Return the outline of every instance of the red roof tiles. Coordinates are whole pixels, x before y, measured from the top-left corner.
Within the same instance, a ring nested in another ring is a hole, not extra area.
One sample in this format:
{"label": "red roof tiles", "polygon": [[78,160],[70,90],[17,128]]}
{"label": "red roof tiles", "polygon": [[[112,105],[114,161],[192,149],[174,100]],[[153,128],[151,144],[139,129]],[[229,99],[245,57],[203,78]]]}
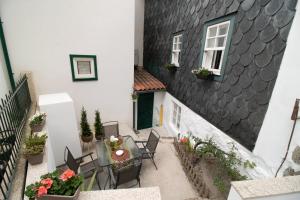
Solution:
{"label": "red roof tiles", "polygon": [[143,69],[139,69],[134,71],[134,90],[137,91],[141,91],[158,90],[162,90],[166,89],[166,86],[161,82],[145,70]]}

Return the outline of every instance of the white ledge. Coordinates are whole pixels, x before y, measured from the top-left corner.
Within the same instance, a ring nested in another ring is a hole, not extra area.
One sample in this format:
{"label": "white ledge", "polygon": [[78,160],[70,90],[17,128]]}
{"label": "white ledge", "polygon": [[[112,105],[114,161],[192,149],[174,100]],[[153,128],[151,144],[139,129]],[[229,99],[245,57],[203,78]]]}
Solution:
{"label": "white ledge", "polygon": [[263,197],[274,196],[289,194],[294,193],[299,193],[300,195],[300,176],[292,176],[288,177],[284,177],[276,178],[264,179],[252,180],[244,181],[232,182],[232,185],[239,194],[243,199],[250,199]]}

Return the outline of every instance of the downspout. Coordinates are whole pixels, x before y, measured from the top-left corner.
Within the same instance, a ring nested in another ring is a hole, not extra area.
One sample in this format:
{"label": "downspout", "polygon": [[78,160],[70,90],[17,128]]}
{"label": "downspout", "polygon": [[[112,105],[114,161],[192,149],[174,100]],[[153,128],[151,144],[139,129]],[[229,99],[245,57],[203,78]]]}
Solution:
{"label": "downspout", "polygon": [[8,73],[11,86],[13,91],[14,91],[16,87],[15,82],[13,76],[12,68],[11,65],[9,57],[7,48],[3,30],[1,18],[0,19],[0,38],[2,46],[4,57]]}

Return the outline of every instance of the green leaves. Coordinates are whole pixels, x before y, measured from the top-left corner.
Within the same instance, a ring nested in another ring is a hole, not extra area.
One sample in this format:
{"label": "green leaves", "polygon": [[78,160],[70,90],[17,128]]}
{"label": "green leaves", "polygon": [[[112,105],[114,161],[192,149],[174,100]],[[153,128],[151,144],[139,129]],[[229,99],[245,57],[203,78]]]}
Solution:
{"label": "green leaves", "polygon": [[46,142],[47,137],[46,134],[41,135],[43,136],[39,136],[36,134],[32,134],[34,135],[30,135],[27,139],[26,137],[25,143],[25,147],[24,154],[29,155],[33,155],[37,154],[42,153]]}
{"label": "green leaves", "polygon": [[95,115],[95,124],[94,122],[95,134],[96,136],[100,136],[104,137],[103,126],[101,122],[100,113],[98,110],[96,110]]}
{"label": "green leaves", "polygon": [[81,120],[80,124],[81,128],[81,132],[83,136],[91,136],[92,134],[90,127],[87,120],[87,114],[85,109],[83,108],[85,107],[82,107],[81,114]]}

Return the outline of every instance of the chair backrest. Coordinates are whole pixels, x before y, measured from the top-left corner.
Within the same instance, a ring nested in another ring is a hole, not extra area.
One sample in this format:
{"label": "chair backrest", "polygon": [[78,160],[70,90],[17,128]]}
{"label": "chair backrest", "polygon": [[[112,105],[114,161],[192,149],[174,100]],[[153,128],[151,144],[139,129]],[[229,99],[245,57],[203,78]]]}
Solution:
{"label": "chair backrest", "polygon": [[142,163],[141,157],[139,158],[132,159],[126,162],[129,164],[121,168],[117,169],[114,170],[114,174],[116,175],[116,184],[117,186],[128,182],[139,178],[140,173],[141,169]]}
{"label": "chair backrest", "polygon": [[78,168],[79,170],[80,163],[76,161],[76,160],[67,146],[66,147],[64,153],[64,160],[66,164],[69,168],[69,169],[73,170],[77,175],[78,172]]}
{"label": "chair backrest", "polygon": [[105,136],[105,138],[110,138],[113,134],[113,136],[118,137],[119,135],[119,126],[118,121],[109,121],[111,122],[107,122],[103,123],[103,128]]}
{"label": "chair backrest", "polygon": [[155,152],[157,146],[160,138],[160,135],[153,129],[151,129],[150,136],[149,134],[148,140],[146,144],[146,148],[151,152]]}

